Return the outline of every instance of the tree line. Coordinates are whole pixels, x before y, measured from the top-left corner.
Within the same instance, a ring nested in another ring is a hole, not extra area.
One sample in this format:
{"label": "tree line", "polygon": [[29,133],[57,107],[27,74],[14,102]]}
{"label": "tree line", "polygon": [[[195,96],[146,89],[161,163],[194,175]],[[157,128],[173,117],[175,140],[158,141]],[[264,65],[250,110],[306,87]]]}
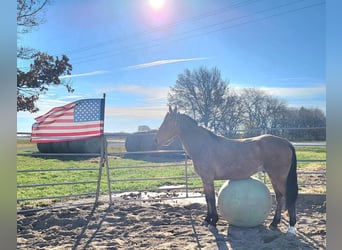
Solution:
{"label": "tree line", "polygon": [[[252,136],[264,133],[271,133],[286,137],[292,140],[308,139],[319,140],[325,140],[325,133],[326,117],[323,111],[317,108],[308,108],[302,107],[298,108],[290,107],[285,101],[262,90],[257,88],[244,88],[238,91],[229,86],[229,81],[222,79],[219,69],[215,67],[210,69],[203,67],[193,70],[185,69],[183,73],[179,74],[175,84],[170,89],[168,96],[168,100],[169,104],[174,105],[197,121],[201,125],[211,130],[216,133],[229,137],[239,137]],[[247,130],[244,134],[238,131]]]}

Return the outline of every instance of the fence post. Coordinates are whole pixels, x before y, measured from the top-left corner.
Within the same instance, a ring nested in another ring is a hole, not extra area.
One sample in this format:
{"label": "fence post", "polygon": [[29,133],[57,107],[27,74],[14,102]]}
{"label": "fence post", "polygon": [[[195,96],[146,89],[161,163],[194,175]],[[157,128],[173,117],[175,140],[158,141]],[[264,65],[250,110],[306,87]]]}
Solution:
{"label": "fence post", "polygon": [[187,159],[187,155],[185,152],[184,156],[185,154],[185,175],[186,181],[185,179],[186,183],[186,198],[188,198],[188,166]]}
{"label": "fence post", "polygon": [[106,142],[105,149],[105,156],[106,166],[107,182],[108,187],[109,201],[109,207],[111,207],[113,205],[111,193],[110,175],[109,167],[108,158],[107,144]]}
{"label": "fence post", "polygon": [[99,172],[98,176],[97,185],[95,201],[95,206],[97,206],[98,202],[98,200],[100,192],[100,188],[102,173],[102,169],[104,165],[104,159],[105,161],[104,152],[104,136],[102,133],[101,138],[101,153],[99,167]]}

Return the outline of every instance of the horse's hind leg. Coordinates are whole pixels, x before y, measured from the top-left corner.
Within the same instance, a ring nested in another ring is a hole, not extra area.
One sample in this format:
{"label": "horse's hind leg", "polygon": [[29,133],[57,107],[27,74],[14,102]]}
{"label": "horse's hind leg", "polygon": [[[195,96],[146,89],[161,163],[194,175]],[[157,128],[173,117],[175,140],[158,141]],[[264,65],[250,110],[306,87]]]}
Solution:
{"label": "horse's hind leg", "polygon": [[280,192],[276,191],[275,192],[277,204],[273,220],[271,224],[270,225],[271,228],[277,228],[277,227],[281,220],[281,214],[284,203],[284,198],[282,194]]}
{"label": "horse's hind leg", "polygon": [[290,221],[289,222],[289,226],[288,233],[293,234],[297,233],[296,232],[295,226],[296,222],[296,213],[295,202],[294,204],[288,205],[287,206],[288,214],[289,212],[289,217]]}

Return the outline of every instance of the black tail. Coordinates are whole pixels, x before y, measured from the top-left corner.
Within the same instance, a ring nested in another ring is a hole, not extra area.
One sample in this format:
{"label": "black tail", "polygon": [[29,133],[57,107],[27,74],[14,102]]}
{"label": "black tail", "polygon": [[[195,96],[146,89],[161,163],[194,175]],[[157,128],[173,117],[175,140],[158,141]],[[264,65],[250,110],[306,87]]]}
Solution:
{"label": "black tail", "polygon": [[291,143],[290,147],[292,151],[292,160],[290,169],[288,174],[286,188],[286,208],[288,208],[294,205],[297,199],[298,195],[298,191],[297,174],[297,161],[295,149],[293,145]]}

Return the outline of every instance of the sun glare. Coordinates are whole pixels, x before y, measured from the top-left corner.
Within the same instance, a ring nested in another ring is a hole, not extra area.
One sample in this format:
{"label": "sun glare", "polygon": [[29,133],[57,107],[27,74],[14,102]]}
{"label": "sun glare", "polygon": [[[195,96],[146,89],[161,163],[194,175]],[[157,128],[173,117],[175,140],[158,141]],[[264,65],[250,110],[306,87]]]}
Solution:
{"label": "sun glare", "polygon": [[164,5],[165,4],[165,0],[149,0],[149,3],[152,8],[157,10],[161,9]]}

